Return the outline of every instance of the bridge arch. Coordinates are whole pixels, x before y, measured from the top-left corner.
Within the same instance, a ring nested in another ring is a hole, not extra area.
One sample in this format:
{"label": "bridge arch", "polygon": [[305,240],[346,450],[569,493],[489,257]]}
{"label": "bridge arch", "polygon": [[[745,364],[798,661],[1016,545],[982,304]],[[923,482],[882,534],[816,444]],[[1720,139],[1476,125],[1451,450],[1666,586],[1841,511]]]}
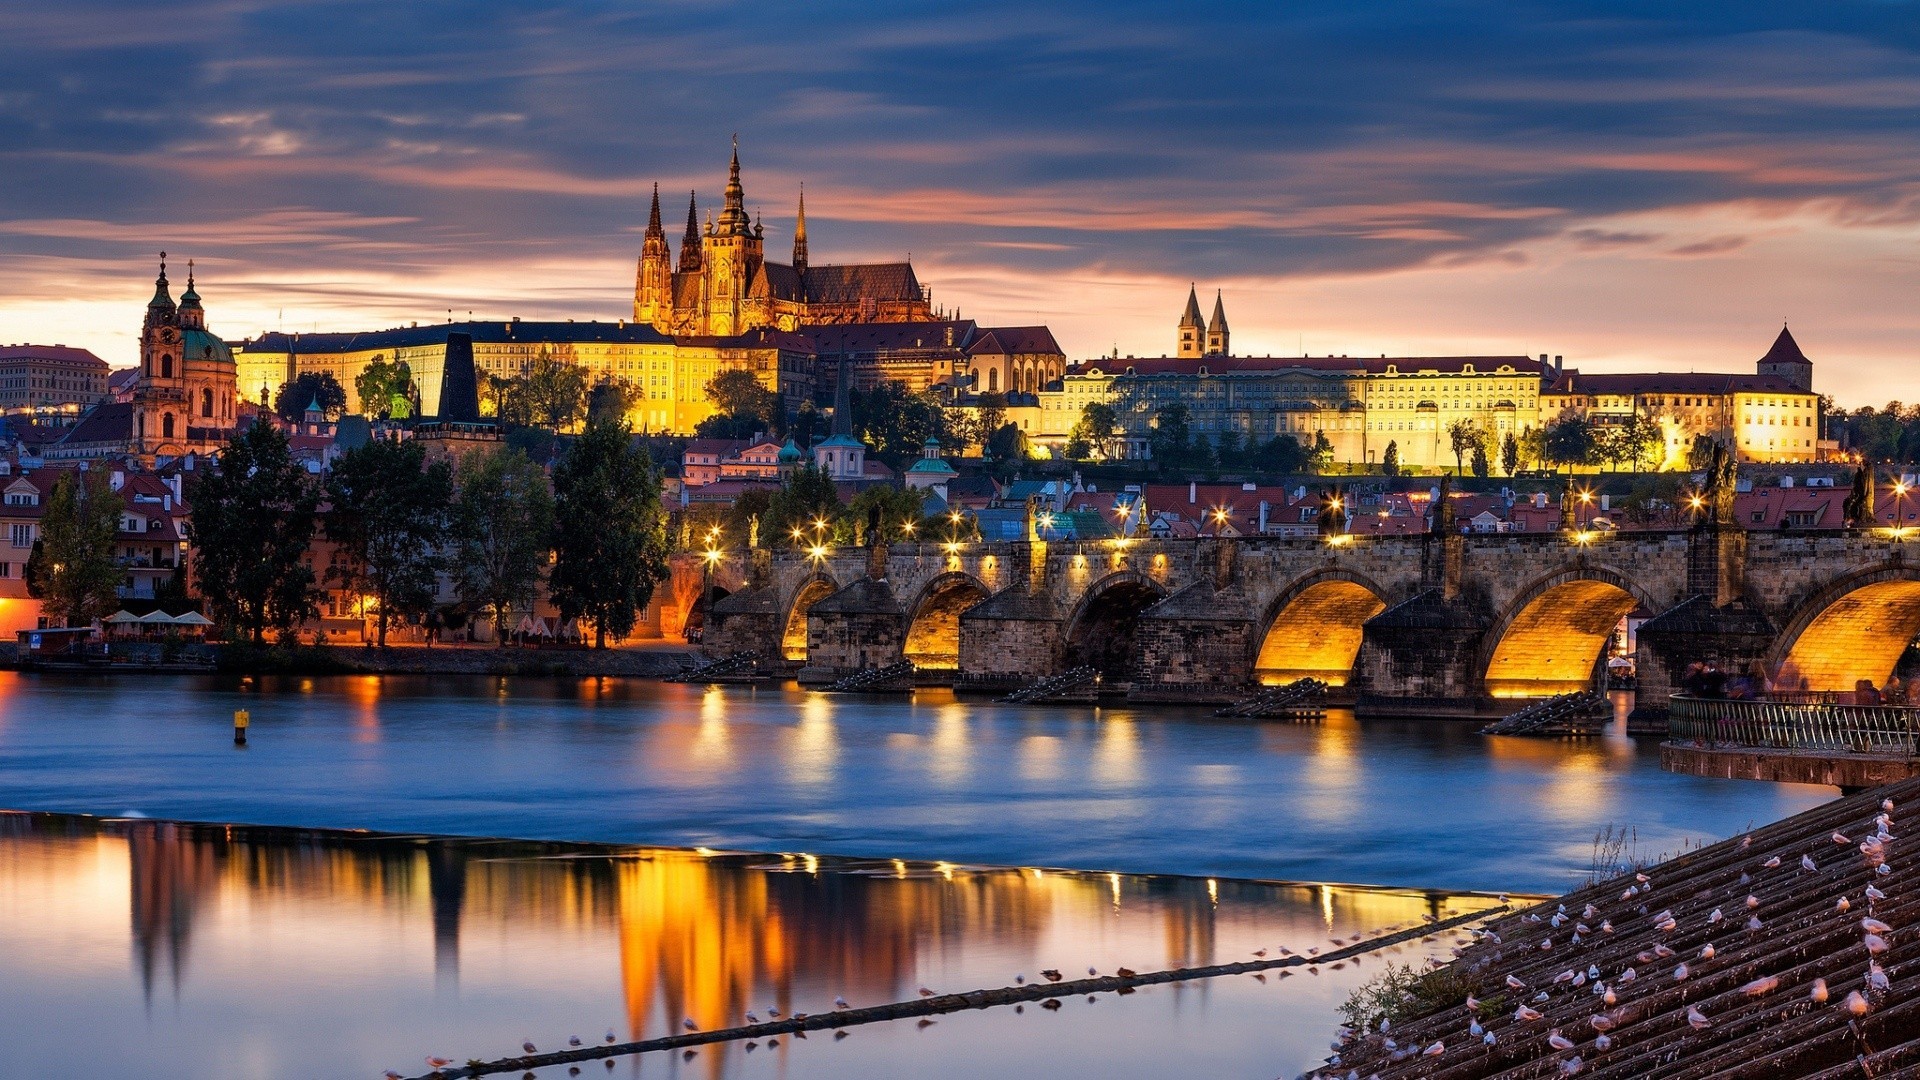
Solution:
{"label": "bridge arch", "polygon": [[816,570],[796,586],[790,598],[783,607],[780,647],[782,660],[805,662],[808,658],[808,613],[815,604],[839,590],[840,584],[825,572]]}
{"label": "bridge arch", "polygon": [[1797,689],[1803,679],[1810,690],[1852,690],[1861,678],[1880,686],[1892,675],[1902,654],[1920,632],[1920,569],[1903,566],[1882,566],[1845,575],[1820,589],[1797,609],[1778,639],[1769,658],[1782,686]]}
{"label": "bridge arch", "polygon": [[1590,688],[1605,642],[1620,621],[1637,606],[1658,610],[1639,584],[1615,569],[1590,565],[1567,567],[1533,581],[1519,592],[1483,641],[1479,666],[1481,687],[1494,697],[1547,696]]}
{"label": "bridge arch", "polygon": [[980,580],[965,572],[953,571],[938,575],[926,583],[907,609],[907,627],[903,648],[903,657],[922,669],[957,670],[959,666],[959,619],[964,611],[987,598],[991,592]]}
{"label": "bridge arch", "polygon": [[1295,579],[1268,605],[1258,625],[1265,628],[1255,645],[1251,665],[1256,681],[1276,685],[1308,676],[1338,687],[1347,683],[1361,643],[1364,623],[1386,609],[1385,590],[1365,576],[1341,568],[1322,568]]}
{"label": "bridge arch", "polygon": [[1137,652],[1136,642],[1140,615],[1167,595],[1165,588],[1149,577],[1131,569],[1114,572],[1090,584],[1066,623],[1063,639],[1063,659],[1065,667],[1091,666],[1108,676],[1127,678],[1134,674]]}

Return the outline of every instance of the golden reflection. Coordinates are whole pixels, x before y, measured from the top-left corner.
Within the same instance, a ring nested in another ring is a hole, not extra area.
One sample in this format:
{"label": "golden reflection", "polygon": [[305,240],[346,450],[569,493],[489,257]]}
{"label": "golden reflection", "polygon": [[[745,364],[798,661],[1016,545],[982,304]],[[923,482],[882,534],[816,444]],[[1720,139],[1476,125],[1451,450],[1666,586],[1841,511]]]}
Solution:
{"label": "golden reflection", "polygon": [[833,708],[824,694],[810,694],[805,697],[800,706],[800,720],[790,735],[790,747],[786,761],[792,781],[798,785],[817,787],[830,785],[834,780],[840,745],[837,729],[833,721]]}
{"label": "golden reflection", "polygon": [[968,708],[958,702],[935,709],[928,765],[933,780],[946,785],[960,785],[971,775],[973,743],[970,729]]}
{"label": "golden reflection", "polygon": [[1018,774],[1021,779],[1033,782],[1057,782],[1064,777],[1063,758],[1063,744],[1059,737],[1047,735],[1030,735],[1021,739],[1016,747]]}
{"label": "golden reflection", "polygon": [[1091,774],[1094,780],[1107,785],[1123,786],[1136,783],[1140,776],[1138,733],[1131,717],[1124,714],[1106,713],[1100,726],[1092,760]]}

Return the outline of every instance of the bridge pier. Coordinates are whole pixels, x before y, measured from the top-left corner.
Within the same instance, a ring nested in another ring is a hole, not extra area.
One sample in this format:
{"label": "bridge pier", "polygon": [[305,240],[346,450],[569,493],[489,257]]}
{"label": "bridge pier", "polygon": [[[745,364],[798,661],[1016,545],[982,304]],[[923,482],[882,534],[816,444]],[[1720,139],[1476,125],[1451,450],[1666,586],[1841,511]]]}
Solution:
{"label": "bridge pier", "polygon": [[905,649],[907,613],[885,579],[864,577],[814,604],[807,613],[807,663],[796,676],[804,684],[828,683],[859,670],[883,667],[901,660]]}
{"label": "bridge pier", "polygon": [[1252,661],[1261,631],[1247,615],[1253,605],[1238,589],[1217,587],[1213,581],[1199,581],[1182,588],[1141,615],[1138,626],[1138,672],[1128,696],[1134,701],[1229,702],[1245,697],[1253,681]]}
{"label": "bridge pier", "polygon": [[1356,715],[1411,715],[1476,717],[1505,711],[1479,686],[1476,669],[1490,622],[1458,595],[1448,597],[1443,588],[1429,588],[1382,612],[1365,624],[1361,647],[1355,663],[1354,681],[1359,691],[1355,707]]}

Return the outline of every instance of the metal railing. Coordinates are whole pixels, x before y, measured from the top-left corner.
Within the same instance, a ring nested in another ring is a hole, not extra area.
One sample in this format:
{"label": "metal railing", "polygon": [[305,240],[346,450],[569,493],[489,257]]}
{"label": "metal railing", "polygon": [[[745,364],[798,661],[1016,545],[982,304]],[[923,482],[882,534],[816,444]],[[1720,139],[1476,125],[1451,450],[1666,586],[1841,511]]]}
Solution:
{"label": "metal railing", "polygon": [[1920,728],[1920,708],[1878,705],[1857,705],[1838,701],[1709,699],[1675,695],[1669,700],[1669,740],[1713,748],[1752,748],[1912,757],[1915,753],[1916,730]]}

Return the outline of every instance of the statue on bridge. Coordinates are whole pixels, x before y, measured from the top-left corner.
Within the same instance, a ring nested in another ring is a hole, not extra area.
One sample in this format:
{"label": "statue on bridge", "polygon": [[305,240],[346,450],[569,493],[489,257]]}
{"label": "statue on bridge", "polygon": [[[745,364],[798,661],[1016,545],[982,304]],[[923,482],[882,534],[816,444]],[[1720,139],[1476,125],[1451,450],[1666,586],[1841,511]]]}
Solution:
{"label": "statue on bridge", "polygon": [[1737,463],[1733,453],[1726,444],[1716,440],[1708,460],[1705,484],[1705,496],[1710,513],[1708,520],[1717,526],[1735,525],[1734,503],[1737,490]]}
{"label": "statue on bridge", "polygon": [[760,516],[755,515],[749,517],[749,529],[748,546],[755,549],[759,547]]}
{"label": "statue on bridge", "polygon": [[1455,518],[1455,508],[1451,502],[1451,475],[1442,474],[1434,496],[1434,502],[1430,512],[1430,534],[1436,536],[1447,536],[1456,531]]}
{"label": "statue on bridge", "polygon": [[1854,473],[1852,489],[1843,505],[1843,513],[1847,527],[1854,529],[1873,528],[1877,523],[1875,500],[1876,469],[1872,461],[1863,461]]}

